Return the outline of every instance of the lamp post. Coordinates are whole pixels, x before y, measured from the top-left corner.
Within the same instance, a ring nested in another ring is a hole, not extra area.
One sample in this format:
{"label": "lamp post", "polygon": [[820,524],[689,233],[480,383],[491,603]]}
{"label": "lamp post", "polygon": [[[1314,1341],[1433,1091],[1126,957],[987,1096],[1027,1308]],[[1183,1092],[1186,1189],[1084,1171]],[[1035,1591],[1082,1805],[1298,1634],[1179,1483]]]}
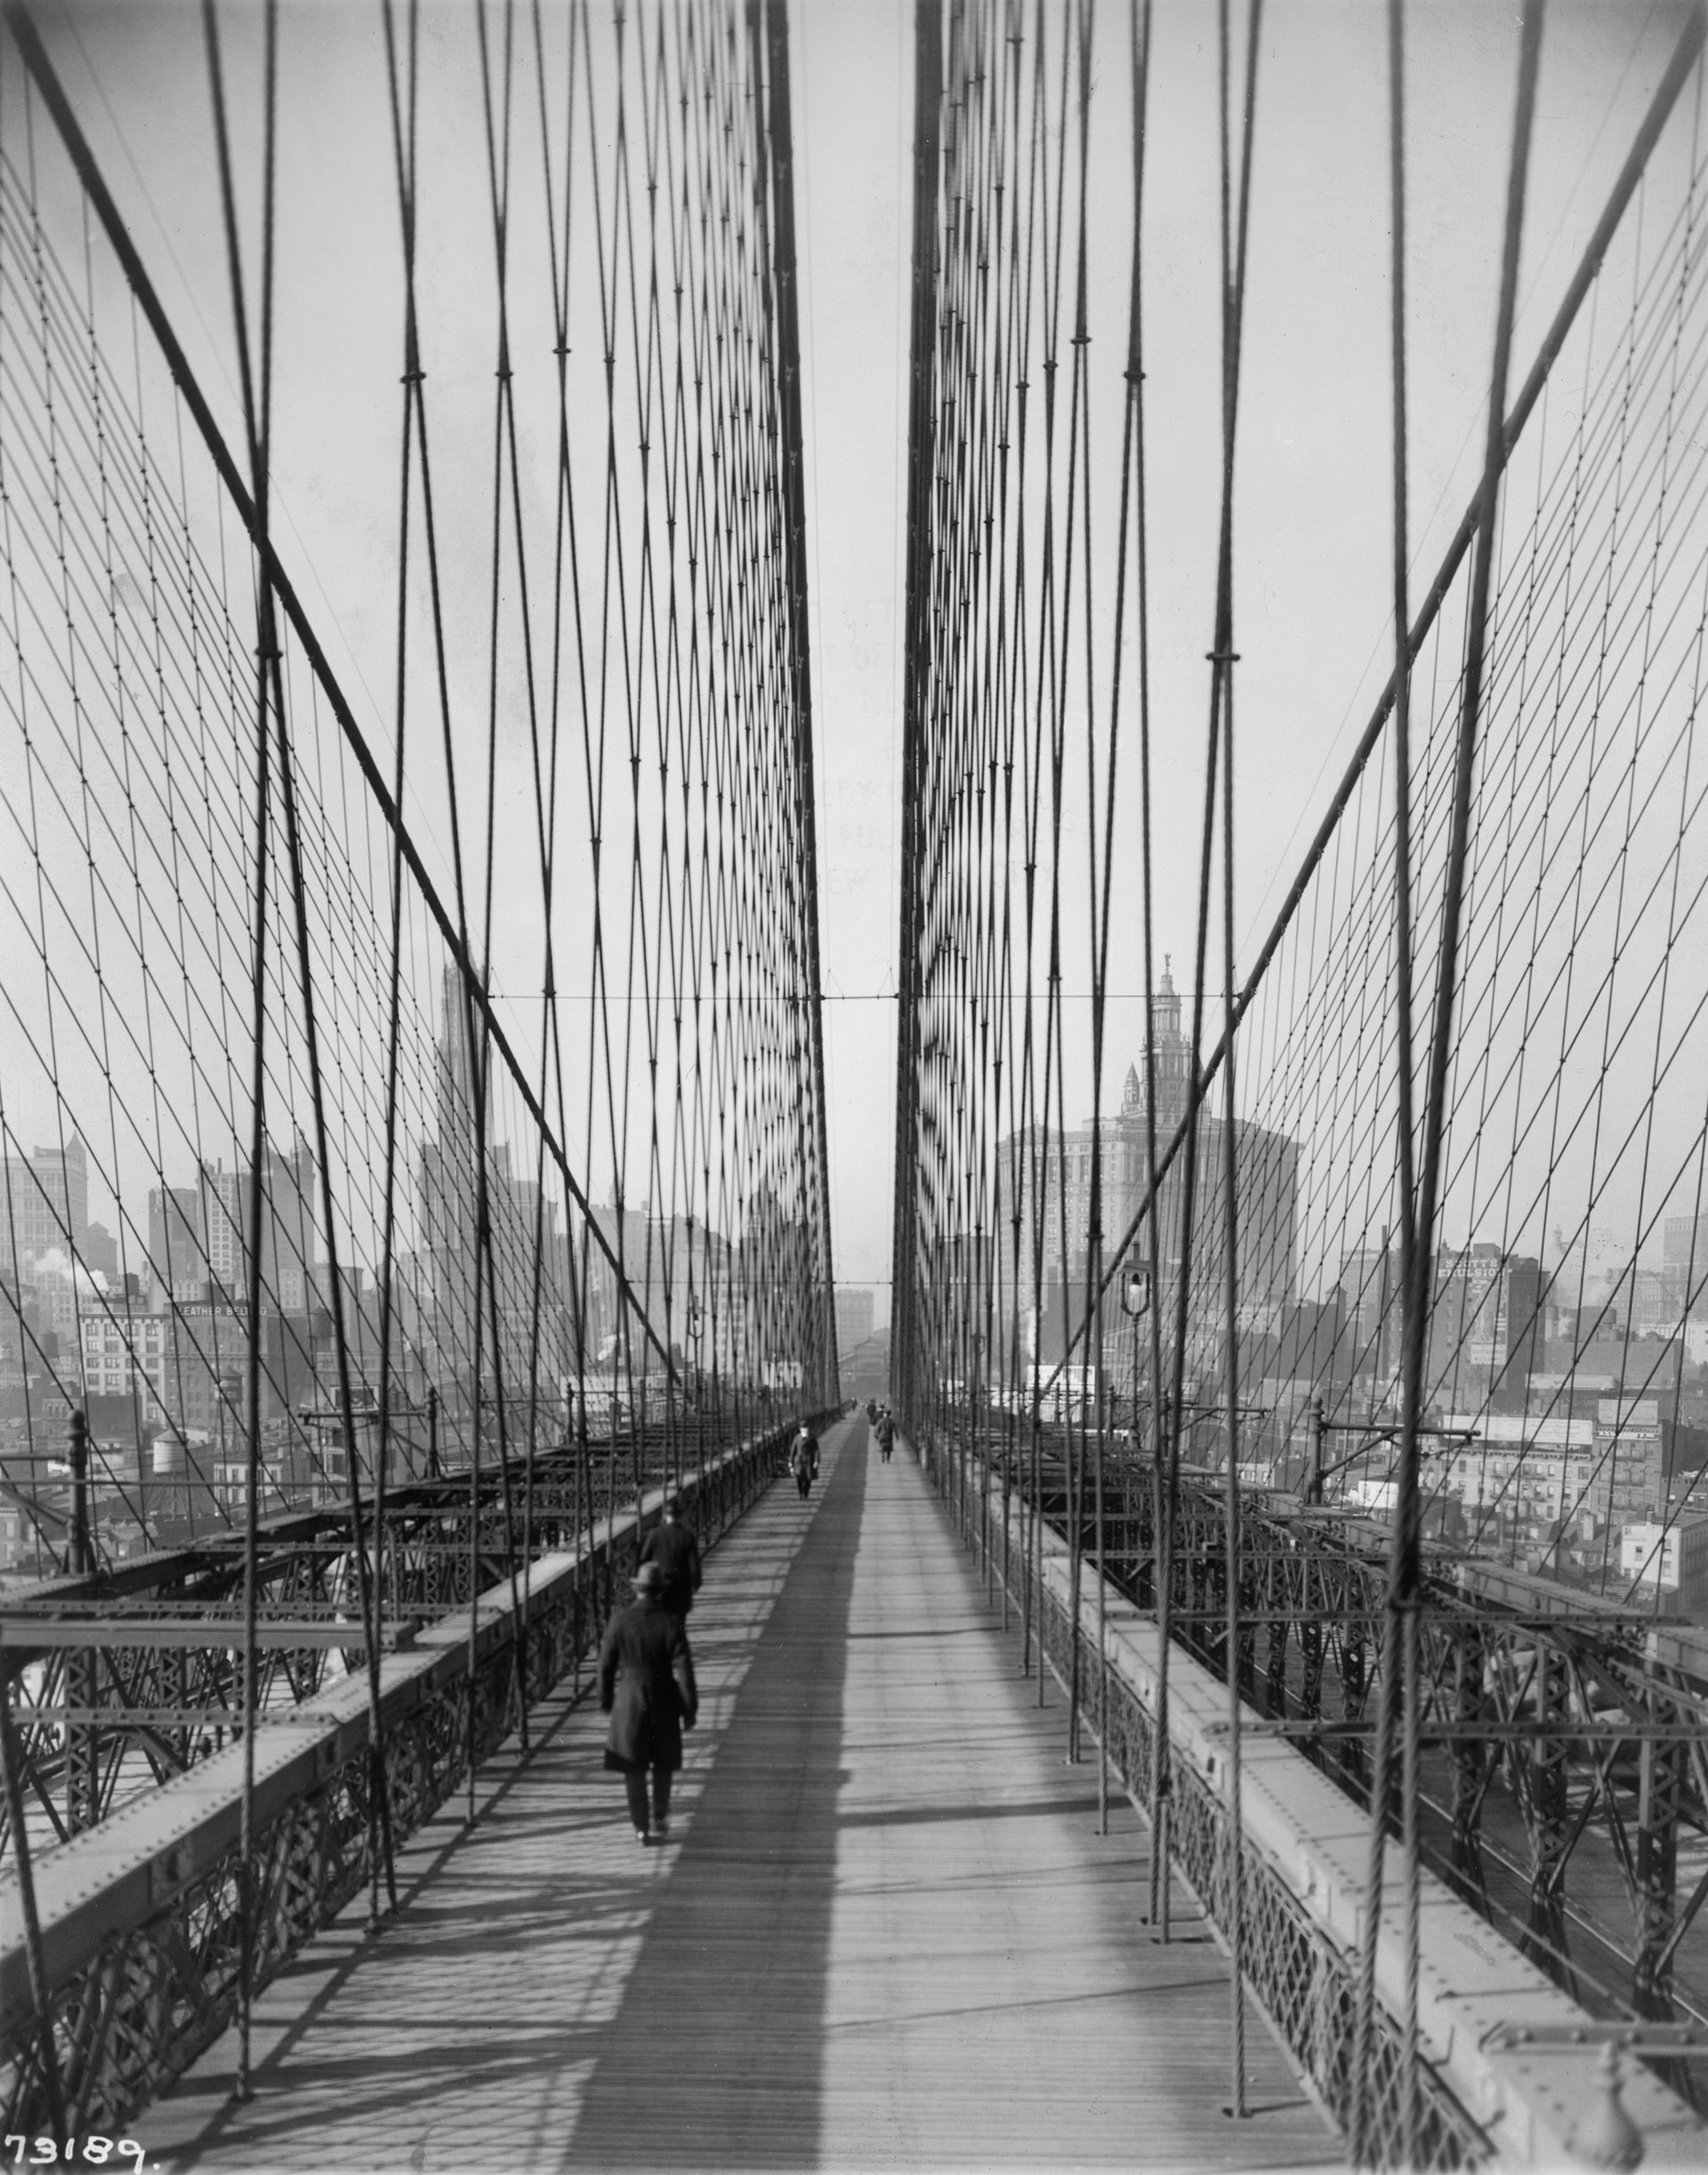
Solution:
{"label": "lamp post", "polygon": [[[1099,1833],[1108,1833],[1108,1661],[1107,1636],[1107,1541],[1104,1477],[1104,1402],[1100,1378],[1096,1384],[1094,1538],[1097,1584],[1099,1790]],[[1133,1321],[1133,1427],[1137,1427],[1138,1393],[1138,1321],[1150,1308],[1150,1282],[1148,1269],[1130,1265],[1121,1279],[1122,1310]],[[1123,1527],[1125,1531],[1131,1509],[1127,1481],[1124,1478],[1122,1492]],[[1100,1364],[1100,1338],[1093,1349]],[[1076,1546],[1079,1543],[1076,1520]],[[1077,1595],[1073,1614],[1077,1615]]]}
{"label": "lamp post", "polygon": [[685,1325],[685,1332],[695,1350],[696,1386],[697,1403],[700,1393],[701,1347],[705,1326],[704,1309],[698,1295],[690,1293],[688,1303]]}
{"label": "lamp post", "polygon": [[705,1312],[699,1296],[690,1290],[684,1328],[694,1350],[694,1400],[697,1443],[697,1462],[702,1490],[705,1483],[705,1452],[704,1431],[705,1401],[705,1373],[702,1356],[705,1325]]}
{"label": "lamp post", "polygon": [[1129,1269],[1121,1280],[1120,1299],[1123,1311],[1133,1324],[1133,1437],[1137,1447],[1140,1371],[1140,1324],[1149,1313],[1152,1302],[1151,1276],[1148,1266],[1136,1266]]}

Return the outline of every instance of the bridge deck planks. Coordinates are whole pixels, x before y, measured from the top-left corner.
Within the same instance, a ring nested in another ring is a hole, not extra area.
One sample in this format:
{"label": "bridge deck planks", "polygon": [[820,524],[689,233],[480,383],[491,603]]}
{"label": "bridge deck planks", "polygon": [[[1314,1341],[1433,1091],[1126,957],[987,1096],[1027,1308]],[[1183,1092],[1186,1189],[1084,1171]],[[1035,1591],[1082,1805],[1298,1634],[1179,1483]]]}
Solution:
{"label": "bridge deck planks", "polygon": [[1259,2022],[1247,2032],[1253,2120],[1228,2121],[1226,1965],[1180,1901],[1178,1945],[1156,1946],[1141,1920],[1148,1879],[1143,1826],[1115,1799],[1108,1837],[1096,1834],[1096,1766],[1062,1762],[1063,1706],[1052,1685],[1043,1711],[939,1509],[909,1463],[880,1464],[858,1426],[836,1432],[810,1507],[784,1482],[717,1551],[690,1626],[704,1698],[668,1848],[642,1852],[629,1836],[616,1780],[600,1771],[601,1719],[585,1704],[548,1702],[530,1761],[506,1753],[487,1774],[477,1827],[442,1817],[404,1853],[405,1912],[377,1942],[350,1913],[268,1991],[257,2025],[255,2101],[233,2103],[230,2035],[141,2124],[150,2157],[173,2169],[860,2169],[1311,2166],[1334,2163],[1333,2140]]}

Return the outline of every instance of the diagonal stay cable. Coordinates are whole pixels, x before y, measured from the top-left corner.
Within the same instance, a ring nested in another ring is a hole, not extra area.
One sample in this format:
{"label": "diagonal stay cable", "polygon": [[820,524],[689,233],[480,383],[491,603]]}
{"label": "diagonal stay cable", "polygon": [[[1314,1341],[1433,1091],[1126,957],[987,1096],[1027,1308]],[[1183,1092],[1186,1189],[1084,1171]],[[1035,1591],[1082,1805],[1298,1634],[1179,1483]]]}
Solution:
{"label": "diagonal stay cable", "polygon": [[261,568],[323,689],[380,813],[397,838],[413,876],[482,1023],[512,1076],[530,1118],[543,1131],[563,1183],[619,1282],[619,1287],[673,1384],[680,1384],[675,1362],[634,1292],[493,1008],[491,996],[441,898],[270,536],[261,531],[255,505],[102,175],[36,28],[28,0],[5,0],[5,20],[149,324],[175,383],[261,560]]}
{"label": "diagonal stay cable", "polygon": [[[1640,182],[1656,143],[1708,38],[1708,17],[1694,5],[1688,12],[1664,76],[1659,84],[1589,243],[1498,438],[1503,468],[1519,439]],[[1396,687],[1390,675],[1233,1009],[1236,1029],[1244,1019],[1287,934],[1314,874],[1330,847],[1390,716]],[[1407,654],[1417,659],[1477,534],[1482,498],[1480,484],[1452,539],[1411,630]],[[1112,1248],[1101,1290],[1086,1295],[1088,1310],[1066,1342],[1062,1359],[1037,1392],[1045,1398],[1086,1333],[1090,1309],[1101,1299],[1150,1210],[1153,1194],[1142,1194],[1120,1244]],[[1156,1168],[1157,1186],[1165,1178],[1196,1118],[1208,1088],[1222,1064],[1223,1046],[1218,1042],[1188,1086],[1187,1108]]]}

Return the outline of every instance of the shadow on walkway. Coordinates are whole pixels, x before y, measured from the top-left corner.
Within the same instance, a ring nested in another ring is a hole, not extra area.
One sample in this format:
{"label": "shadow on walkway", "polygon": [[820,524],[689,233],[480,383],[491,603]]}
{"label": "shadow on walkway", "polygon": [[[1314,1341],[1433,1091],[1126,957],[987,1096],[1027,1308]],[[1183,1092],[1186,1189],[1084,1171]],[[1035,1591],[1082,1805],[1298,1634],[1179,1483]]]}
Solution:
{"label": "shadow on walkway", "polygon": [[[826,1990],[836,1860],[845,1641],[866,1481],[862,1430],[842,1451],[763,1632],[669,1881],[663,1887],[616,2015],[607,2027],[566,2163],[601,2169],[810,2167],[818,2160]],[[767,1847],[780,1830],[787,1847]]]}

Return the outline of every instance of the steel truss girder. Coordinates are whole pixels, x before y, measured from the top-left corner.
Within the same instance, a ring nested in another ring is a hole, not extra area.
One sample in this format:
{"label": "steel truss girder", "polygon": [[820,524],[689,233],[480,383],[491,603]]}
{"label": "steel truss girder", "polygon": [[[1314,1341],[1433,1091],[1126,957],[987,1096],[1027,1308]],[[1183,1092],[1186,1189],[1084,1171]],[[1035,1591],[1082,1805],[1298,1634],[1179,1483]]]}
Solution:
{"label": "steel truss girder", "polygon": [[[1419,1621],[1422,1745],[1433,1755],[1426,1780],[1426,1844],[1445,1878],[1573,1995],[1657,2019],[1677,2014],[1680,1907],[1676,1892],[1680,1830],[1708,1831],[1708,1635],[1648,1619],[1529,1575],[1430,1551]],[[1241,1684],[1272,1730],[1288,1737],[1363,1802],[1387,1600],[1386,1527],[1258,1496],[1242,1505],[1242,1593],[1269,1640],[1261,1679],[1246,1661]],[[1226,1532],[1219,1487],[1184,1479],[1172,1553],[1175,1633],[1183,1647],[1225,1677],[1226,1632],[1217,1604]],[[1141,1607],[1155,1607],[1149,1468],[1128,1463],[1106,1475],[1106,1551],[1111,1575]],[[1591,1852],[1599,1867],[1616,1866],[1630,1910],[1626,1930],[1575,1898]],[[1492,1796],[1514,1816],[1494,1823]],[[1065,1504],[1057,1501],[1051,1522],[1065,1527]]]}
{"label": "steel truss girder", "polygon": [[[99,1574],[38,1581],[9,1594],[0,1612],[0,1643],[18,1677],[15,1717],[27,1802],[52,1836],[61,1840],[107,1817],[116,1805],[222,1751],[238,1725],[243,1561],[239,1543],[222,1541],[117,1564]],[[390,1497],[378,1539],[370,1505],[361,1530],[381,1602],[382,1651],[390,1651],[507,1575],[529,1549],[536,1557],[572,1541],[586,1511],[591,1465],[576,1469],[577,1449],[536,1454],[528,1501],[528,1460],[512,1460],[512,1510],[506,1515],[502,1473],[485,1469],[473,1506],[468,1474],[407,1486]],[[289,1709],[321,1692],[334,1653],[353,1671],[365,1655],[350,1512],[344,1506],[284,1515],[262,1527],[259,1696],[263,1713]],[[649,1427],[617,1446],[652,1485],[681,1463],[681,1430]],[[12,1846],[9,1821],[0,1805],[0,1864]],[[732,1446],[721,1437],[705,1446],[713,1459]],[[202,1631],[187,1630],[182,1619],[204,1617]]]}

